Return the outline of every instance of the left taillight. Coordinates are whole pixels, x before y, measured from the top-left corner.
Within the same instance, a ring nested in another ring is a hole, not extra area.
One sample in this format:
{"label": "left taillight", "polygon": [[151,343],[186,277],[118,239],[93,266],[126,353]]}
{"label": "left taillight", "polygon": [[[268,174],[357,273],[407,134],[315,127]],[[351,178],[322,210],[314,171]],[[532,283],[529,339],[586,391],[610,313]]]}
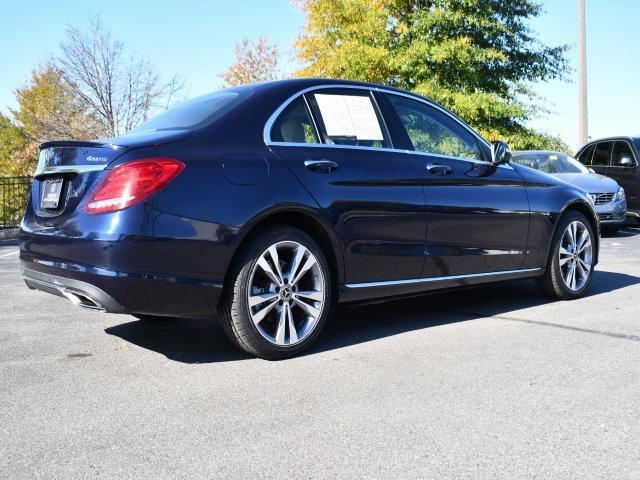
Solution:
{"label": "left taillight", "polygon": [[184,170],[185,166],[182,162],[169,158],[149,158],[129,162],[119,165],[109,171],[106,177],[100,182],[84,207],[85,212],[92,214],[105,213],[124,209],[146,199],[164,187]]}

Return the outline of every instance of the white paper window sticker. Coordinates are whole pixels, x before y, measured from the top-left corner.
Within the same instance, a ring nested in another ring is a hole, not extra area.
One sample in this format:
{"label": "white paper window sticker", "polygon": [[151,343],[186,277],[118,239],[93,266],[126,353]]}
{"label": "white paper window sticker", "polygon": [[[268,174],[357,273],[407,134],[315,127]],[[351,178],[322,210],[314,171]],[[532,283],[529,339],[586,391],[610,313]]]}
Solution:
{"label": "white paper window sticker", "polygon": [[377,116],[370,97],[366,96],[337,95],[332,94],[314,94],[325,126],[326,132],[328,136],[354,137],[358,140],[383,140],[383,136]]}

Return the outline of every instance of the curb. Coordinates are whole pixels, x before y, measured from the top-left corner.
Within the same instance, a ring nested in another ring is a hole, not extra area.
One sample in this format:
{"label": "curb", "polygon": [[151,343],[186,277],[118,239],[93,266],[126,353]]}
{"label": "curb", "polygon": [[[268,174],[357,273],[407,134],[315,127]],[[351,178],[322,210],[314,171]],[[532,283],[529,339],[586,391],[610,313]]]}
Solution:
{"label": "curb", "polygon": [[17,228],[10,228],[8,229],[0,229],[0,240],[17,240],[18,238],[19,229]]}

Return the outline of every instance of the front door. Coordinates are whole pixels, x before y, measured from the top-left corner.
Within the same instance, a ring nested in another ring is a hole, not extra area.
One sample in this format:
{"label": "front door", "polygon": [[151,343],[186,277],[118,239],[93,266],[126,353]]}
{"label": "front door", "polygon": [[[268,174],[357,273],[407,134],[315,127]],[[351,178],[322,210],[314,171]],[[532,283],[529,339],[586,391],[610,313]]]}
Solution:
{"label": "front door", "polygon": [[529,223],[529,204],[522,177],[508,165],[494,166],[487,162],[488,148],[471,130],[448,113],[432,105],[400,95],[388,94],[387,98],[397,114],[397,120],[403,126],[413,151],[411,155],[421,171],[427,206],[426,218],[427,226],[426,259],[422,277],[439,277],[507,271],[520,269],[525,258]]}
{"label": "front door", "polygon": [[270,132],[269,147],[291,170],[312,195],[325,215],[333,224],[342,245],[345,261],[345,284],[358,285],[416,278],[420,276],[424,261],[425,227],[424,213],[425,205],[419,172],[411,159],[403,153],[393,151],[390,137],[373,96],[367,89],[320,89],[297,98],[290,103],[273,124]]}

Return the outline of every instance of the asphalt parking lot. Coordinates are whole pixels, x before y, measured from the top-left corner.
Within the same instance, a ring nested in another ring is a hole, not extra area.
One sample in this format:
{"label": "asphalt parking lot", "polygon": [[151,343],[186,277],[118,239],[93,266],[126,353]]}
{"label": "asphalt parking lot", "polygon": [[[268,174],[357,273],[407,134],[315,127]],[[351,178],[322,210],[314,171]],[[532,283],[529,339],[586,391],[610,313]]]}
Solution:
{"label": "asphalt parking lot", "polygon": [[20,279],[16,244],[0,245],[0,478],[44,478],[398,478],[640,478],[640,229],[626,229],[615,237],[603,238],[602,255],[588,297],[572,302],[550,303],[540,296],[533,282],[525,281],[337,311],[314,350],[300,358],[278,362],[253,359],[234,349],[214,323],[198,320],[143,322],[128,316],[108,315],[73,307],[67,300],[28,290]]}

